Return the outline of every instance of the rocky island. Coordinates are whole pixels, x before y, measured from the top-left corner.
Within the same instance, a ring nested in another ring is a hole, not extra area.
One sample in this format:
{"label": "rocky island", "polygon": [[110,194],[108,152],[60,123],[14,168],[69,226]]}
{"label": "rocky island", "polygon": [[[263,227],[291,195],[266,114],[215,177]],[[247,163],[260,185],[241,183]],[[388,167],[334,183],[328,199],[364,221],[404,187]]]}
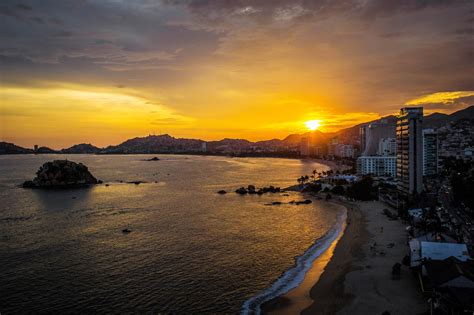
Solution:
{"label": "rocky island", "polygon": [[83,164],[74,162],[67,160],[55,160],[53,161],[44,163],[36,173],[36,177],[31,181],[24,182],[22,186],[24,188],[67,188],[86,187],[90,185],[102,183],[98,180],[89,172],[88,167]]}

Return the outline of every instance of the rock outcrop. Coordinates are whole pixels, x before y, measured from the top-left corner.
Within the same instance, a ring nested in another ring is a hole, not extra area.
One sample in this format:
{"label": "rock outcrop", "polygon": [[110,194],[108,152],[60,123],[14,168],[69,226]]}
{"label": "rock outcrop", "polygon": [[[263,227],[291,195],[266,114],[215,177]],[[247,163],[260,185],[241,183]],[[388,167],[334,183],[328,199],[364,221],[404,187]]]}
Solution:
{"label": "rock outcrop", "polygon": [[89,171],[87,167],[81,163],[77,163],[66,160],[55,160],[51,162],[44,163],[37,172],[35,178],[31,181],[26,181],[23,185],[24,188],[62,188],[85,187],[94,184],[102,183],[100,182]]}
{"label": "rock outcrop", "polygon": [[234,191],[238,194],[242,195],[249,194],[256,194],[261,195],[267,193],[277,193],[281,192],[281,191],[280,187],[276,187],[272,186],[259,188],[257,189],[255,185],[248,185],[247,188],[243,187],[238,188],[238,189]]}
{"label": "rock outcrop", "polygon": [[144,160],[147,161],[160,161],[160,159],[159,158],[155,156],[155,157],[148,159]]}

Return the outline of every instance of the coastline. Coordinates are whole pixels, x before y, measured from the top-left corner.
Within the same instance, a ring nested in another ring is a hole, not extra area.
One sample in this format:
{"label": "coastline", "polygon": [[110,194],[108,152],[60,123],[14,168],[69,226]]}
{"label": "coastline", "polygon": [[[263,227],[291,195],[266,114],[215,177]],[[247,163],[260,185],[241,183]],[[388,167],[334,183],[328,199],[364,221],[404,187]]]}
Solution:
{"label": "coastline", "polygon": [[347,301],[348,297],[343,294],[341,283],[341,271],[347,272],[352,258],[352,253],[356,253],[365,235],[364,233],[363,218],[360,212],[345,204],[335,201],[330,201],[346,208],[347,217],[345,227],[341,234],[322,255],[315,260],[311,269],[307,272],[303,281],[298,287],[282,295],[263,304],[262,309],[262,314],[313,314],[312,310],[316,296],[322,305],[317,305],[320,314],[331,314],[336,312],[338,305]]}
{"label": "coastline", "polygon": [[[295,261],[295,265],[287,270],[266,289],[246,300],[242,307],[242,314],[255,314],[266,313],[266,305],[272,305],[275,300],[279,303],[295,298],[299,301],[298,306],[302,310],[313,302],[308,295],[303,297],[300,293],[304,287],[307,293],[319,278],[323,271],[324,266],[327,264],[338,241],[342,236],[346,227],[347,221],[347,210],[343,205],[317,200],[313,200],[323,206],[331,203],[331,211],[338,211],[336,223],[321,237],[315,240],[313,244],[300,256],[296,257]],[[288,314],[295,314],[293,308]]]}
{"label": "coastline", "polygon": [[[402,266],[400,278],[392,278],[391,271],[393,264],[400,261],[407,252],[405,226],[401,221],[391,221],[381,213],[386,206],[379,201],[350,203],[341,200],[333,202],[346,206],[348,210],[347,221],[347,226],[322,274],[311,288],[306,285],[289,292],[266,303],[262,308],[263,314],[295,314],[299,313],[304,315],[321,314],[345,314],[350,315],[381,314],[386,311],[392,314],[415,314],[424,312],[428,309],[428,305],[419,288],[416,281],[408,267]],[[317,260],[305,277],[311,278],[311,273],[318,268]],[[311,301],[308,306],[308,295]]]}
{"label": "coastline", "polygon": [[[312,266],[305,274],[303,279],[299,285],[285,293],[266,302],[261,305],[261,314],[296,314],[301,313],[313,304],[314,300],[314,295],[312,291],[319,281],[323,281],[328,276],[323,276],[328,273],[334,273],[330,270],[325,272],[329,264],[334,265],[333,261],[335,260],[342,263],[347,261],[347,257],[339,257],[346,253],[348,247],[356,247],[360,245],[355,243],[354,235],[359,235],[362,231],[361,217],[360,212],[356,213],[352,210],[353,206],[333,199],[329,203],[335,204],[344,208],[346,218],[342,228],[339,234],[325,250],[312,262]],[[334,171],[344,171],[348,166],[339,164],[333,161],[318,159],[312,159],[316,162],[325,165]],[[320,294],[324,294],[328,288],[324,288]],[[314,194],[309,194],[314,197]]]}

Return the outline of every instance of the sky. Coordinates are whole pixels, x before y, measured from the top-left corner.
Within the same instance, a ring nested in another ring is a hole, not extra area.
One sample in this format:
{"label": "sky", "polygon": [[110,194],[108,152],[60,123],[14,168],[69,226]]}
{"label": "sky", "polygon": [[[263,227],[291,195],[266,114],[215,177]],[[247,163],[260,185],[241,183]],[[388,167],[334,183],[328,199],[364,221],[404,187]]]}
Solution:
{"label": "sky", "polygon": [[474,104],[474,1],[416,0],[292,0],[206,0],[135,0],[62,0],[22,1],[1,0],[0,5],[0,140],[27,146],[36,144],[59,148],[79,143],[90,143],[100,146],[119,143],[133,137],[167,133],[179,137],[213,140],[229,137],[256,140],[283,138],[288,134],[306,132],[305,120],[318,120],[322,132],[331,132],[396,112],[404,105],[424,106],[426,113],[437,112],[450,113]]}

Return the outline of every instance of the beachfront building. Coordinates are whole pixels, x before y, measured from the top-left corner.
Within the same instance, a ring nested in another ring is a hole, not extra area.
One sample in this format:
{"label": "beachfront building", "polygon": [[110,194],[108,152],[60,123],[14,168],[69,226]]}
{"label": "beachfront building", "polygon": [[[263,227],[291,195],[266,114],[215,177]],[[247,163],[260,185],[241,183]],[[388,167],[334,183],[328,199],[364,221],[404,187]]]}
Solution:
{"label": "beachfront building", "polygon": [[396,151],[397,145],[396,138],[384,138],[380,139],[379,144],[377,155],[386,156],[394,156],[396,155]]}
{"label": "beachfront building", "polygon": [[437,132],[433,129],[423,129],[423,176],[430,176],[438,174],[438,136]]}
{"label": "beachfront building", "polygon": [[334,145],[334,155],[338,157],[345,158],[352,158],[354,155],[354,150],[353,145],[347,144],[338,144]]}
{"label": "beachfront building", "polygon": [[422,137],[423,107],[405,107],[400,110],[400,113],[397,117],[396,135],[397,143],[397,153],[396,157],[397,161],[396,165],[397,171],[397,188],[400,193],[407,195],[417,193],[421,193],[423,189],[423,141]]}
{"label": "beachfront building", "polygon": [[381,139],[388,138],[395,138],[395,125],[387,119],[380,119],[380,120],[366,124],[361,126],[359,130],[361,147],[361,156],[370,156],[377,155],[379,150],[379,143]]}
{"label": "beachfront building", "polygon": [[302,137],[300,141],[300,155],[303,157],[308,157],[310,154],[310,137]]}
{"label": "beachfront building", "polygon": [[360,175],[366,175],[370,174],[375,176],[379,176],[394,177],[396,174],[396,156],[360,156],[357,160],[357,173]]}
{"label": "beachfront building", "polygon": [[443,260],[452,256],[462,261],[466,261],[472,258],[468,254],[467,244],[452,243],[448,243],[432,242],[421,241],[417,237],[409,241],[411,267],[416,267],[421,265],[423,261],[430,260]]}

